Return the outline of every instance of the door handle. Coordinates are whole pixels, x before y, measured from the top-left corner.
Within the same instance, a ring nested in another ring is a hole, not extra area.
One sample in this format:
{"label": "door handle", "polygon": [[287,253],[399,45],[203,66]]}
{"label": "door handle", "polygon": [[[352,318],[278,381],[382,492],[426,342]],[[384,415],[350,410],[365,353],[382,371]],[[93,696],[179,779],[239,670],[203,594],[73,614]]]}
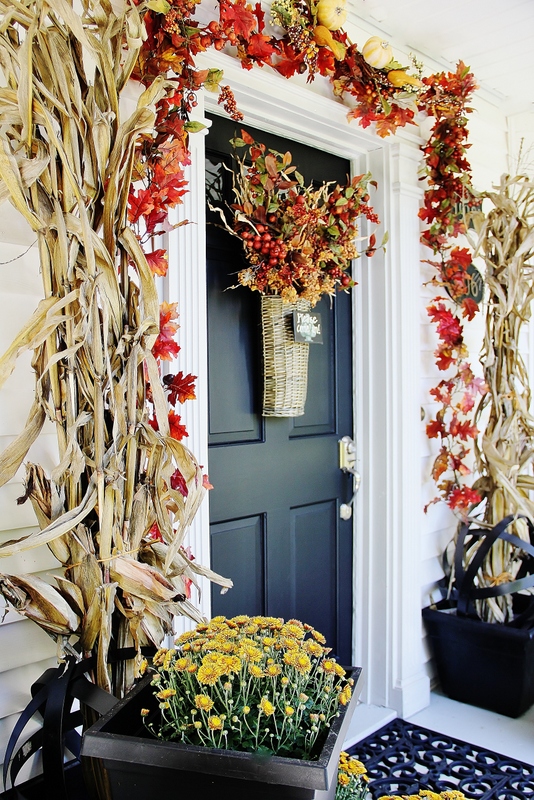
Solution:
{"label": "door handle", "polygon": [[348,503],[341,503],[339,511],[341,519],[348,520],[352,517],[352,507],[361,482],[361,477],[359,473],[356,469],[356,447],[355,443],[350,436],[346,435],[339,440],[339,466],[341,470],[353,476],[353,495]]}

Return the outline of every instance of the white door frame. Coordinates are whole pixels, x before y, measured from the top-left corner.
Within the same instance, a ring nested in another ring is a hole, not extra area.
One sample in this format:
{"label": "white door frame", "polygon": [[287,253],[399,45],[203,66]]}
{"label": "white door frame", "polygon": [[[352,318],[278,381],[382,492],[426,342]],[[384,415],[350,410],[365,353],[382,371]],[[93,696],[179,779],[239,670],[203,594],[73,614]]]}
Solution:
{"label": "white door frame", "polygon": [[[363,701],[395,709],[400,716],[408,716],[429,704],[429,681],[423,666],[421,607],[421,509],[419,385],[420,263],[418,210],[422,195],[417,173],[420,157],[417,128],[383,140],[346,119],[347,108],[331,97],[327,81],[320,79],[309,86],[301,77],[288,81],[266,69],[243,70],[235,59],[220,53],[209,53],[209,66],[224,68],[224,83],[231,85],[247,124],[350,159],[353,175],[370,170],[380,186],[372,199],[390,239],[386,254],[378,253],[371,261],[364,257],[355,262],[358,285],[354,291],[355,430],[361,486],[355,506],[354,617],[354,663],[364,667],[365,683]],[[176,216],[193,222],[169,235],[169,273],[164,289],[166,299],[179,303],[180,320],[178,368],[198,375],[196,401],[184,404],[183,416],[189,431],[191,448],[208,470],[207,349],[204,188],[204,136],[198,134],[191,136],[192,164],[188,171],[190,190]],[[209,508],[205,501],[191,533],[191,547],[199,563],[209,564]],[[205,94],[205,109],[220,114],[215,95]],[[209,616],[209,590],[206,586],[201,602],[202,612]]]}

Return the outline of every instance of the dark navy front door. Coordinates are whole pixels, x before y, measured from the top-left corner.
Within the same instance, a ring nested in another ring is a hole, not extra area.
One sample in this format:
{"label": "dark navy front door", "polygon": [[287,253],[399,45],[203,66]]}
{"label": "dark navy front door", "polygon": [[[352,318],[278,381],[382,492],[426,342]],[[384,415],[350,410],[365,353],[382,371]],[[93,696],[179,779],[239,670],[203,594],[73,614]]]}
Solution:
{"label": "dark navy front door", "polygon": [[[351,496],[351,480],[338,467],[338,439],[352,432],[352,329],[350,296],[339,292],[332,305],[327,297],[318,306],[324,325],[323,344],[310,345],[308,397],[304,416],[286,419],[261,417],[262,379],[259,294],[242,287],[232,289],[243,258],[239,240],[215,225],[217,218],[208,212],[207,243],[208,276],[210,481],[215,486],[210,495],[212,569],[234,580],[234,588],[222,596],[215,585],[212,591],[212,611],[214,615],[258,614],[300,619],[319,629],[343,663],[351,662],[352,620],[352,522],[340,519],[339,506]],[[289,151],[306,182],[345,181],[349,170],[348,161],[244,126],[258,140],[281,152]],[[229,139],[240,133],[240,125],[215,116],[207,140],[207,181],[210,200],[232,202],[230,177],[221,164],[232,165]]]}

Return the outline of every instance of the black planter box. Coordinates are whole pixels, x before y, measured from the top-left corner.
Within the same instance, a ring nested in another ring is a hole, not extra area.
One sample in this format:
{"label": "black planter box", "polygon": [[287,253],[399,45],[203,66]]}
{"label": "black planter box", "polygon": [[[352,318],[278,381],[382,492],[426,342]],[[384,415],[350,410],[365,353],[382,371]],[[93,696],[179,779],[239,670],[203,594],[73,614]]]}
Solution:
{"label": "black planter box", "polygon": [[345,707],[340,707],[340,716],[333,721],[318,759],[310,761],[273,756],[265,757],[249,753],[162,742],[148,736],[141,722],[140,712],[143,707],[150,710],[158,708],[148,675],[133,691],[85,733],[82,748],[82,755],[102,759],[109,776],[113,800],[134,800],[155,797],[175,798],[196,797],[206,800],[288,800],[335,800],[339,756],[352,714],[357,703],[360,668],[352,668],[347,675],[355,680],[351,702]]}
{"label": "black planter box", "polygon": [[487,709],[506,716],[517,717],[524,713],[534,702],[534,629],[526,630],[457,616],[454,612],[424,608],[422,614],[431,643],[440,682],[445,693],[452,699]]}

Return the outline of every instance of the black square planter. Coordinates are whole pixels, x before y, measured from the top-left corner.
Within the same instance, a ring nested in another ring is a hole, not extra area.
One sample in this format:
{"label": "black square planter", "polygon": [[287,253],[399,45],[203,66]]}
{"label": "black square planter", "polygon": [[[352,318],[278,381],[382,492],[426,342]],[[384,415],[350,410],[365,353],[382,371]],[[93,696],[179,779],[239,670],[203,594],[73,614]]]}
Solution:
{"label": "black square planter", "polygon": [[355,680],[351,702],[345,707],[340,707],[340,716],[334,719],[317,760],[307,761],[276,756],[266,757],[250,753],[209,748],[159,741],[149,736],[141,723],[141,708],[158,709],[148,675],[133,691],[85,733],[81,755],[102,759],[110,780],[113,800],[139,800],[157,796],[172,799],[180,797],[198,797],[206,800],[231,798],[235,800],[333,800],[336,792],[339,755],[352,714],[357,703],[360,668],[352,668],[347,675]]}
{"label": "black square planter", "polygon": [[445,693],[454,700],[488,709],[506,716],[517,717],[524,713],[534,702],[534,629],[521,629],[499,624],[492,624],[464,617],[459,617],[449,611],[424,608],[422,614],[431,643],[440,682]]}

